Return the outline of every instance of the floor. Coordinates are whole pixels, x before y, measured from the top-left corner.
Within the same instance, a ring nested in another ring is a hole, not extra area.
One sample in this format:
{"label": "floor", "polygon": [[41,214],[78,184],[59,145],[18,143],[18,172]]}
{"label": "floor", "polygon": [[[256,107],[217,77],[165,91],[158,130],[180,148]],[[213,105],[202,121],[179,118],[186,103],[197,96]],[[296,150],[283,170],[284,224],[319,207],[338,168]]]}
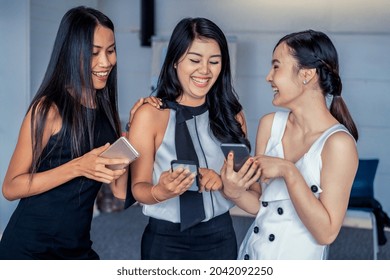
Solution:
{"label": "floor", "polygon": [[[140,206],[133,206],[124,211],[109,213],[97,213],[92,223],[91,238],[93,242],[93,247],[102,259],[110,260],[131,259],[140,259],[140,245],[142,233],[148,219],[143,214]],[[372,233],[366,222],[352,215],[345,222],[336,241],[330,246],[329,259],[334,260],[368,260],[373,258]],[[248,228],[253,221],[253,217],[244,214],[238,209],[232,209],[233,224],[236,231],[238,245],[241,242]],[[379,246],[378,259],[386,260],[390,260],[390,232],[386,231],[388,242],[383,246]],[[357,222],[358,227],[355,227]]]}

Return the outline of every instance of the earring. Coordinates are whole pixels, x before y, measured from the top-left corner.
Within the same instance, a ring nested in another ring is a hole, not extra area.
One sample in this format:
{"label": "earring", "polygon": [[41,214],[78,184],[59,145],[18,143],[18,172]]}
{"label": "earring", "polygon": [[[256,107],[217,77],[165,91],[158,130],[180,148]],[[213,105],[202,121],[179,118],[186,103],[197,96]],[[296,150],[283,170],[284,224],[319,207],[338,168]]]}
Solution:
{"label": "earring", "polygon": [[174,64],[174,68],[176,69],[177,68],[177,64]]}
{"label": "earring", "polygon": [[305,85],[308,83],[307,80],[304,80],[303,83]]}

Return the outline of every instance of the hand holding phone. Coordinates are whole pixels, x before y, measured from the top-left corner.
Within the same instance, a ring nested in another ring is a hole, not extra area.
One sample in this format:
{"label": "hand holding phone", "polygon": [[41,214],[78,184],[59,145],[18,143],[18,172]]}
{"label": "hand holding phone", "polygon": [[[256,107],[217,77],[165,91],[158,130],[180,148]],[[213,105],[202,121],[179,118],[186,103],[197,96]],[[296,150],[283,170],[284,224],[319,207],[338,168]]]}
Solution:
{"label": "hand holding phone", "polygon": [[198,182],[198,167],[196,163],[197,162],[186,160],[172,160],[171,163],[171,167],[172,171],[173,171],[180,167],[185,169],[189,169],[191,173],[195,173],[196,175],[196,177],[192,185],[191,186],[188,190],[191,191],[199,191]]}
{"label": "hand holding phone", "polygon": [[[124,158],[128,159],[130,163],[139,157],[139,153],[136,150],[125,137],[124,138],[123,136],[118,139],[106,150],[102,153],[99,155],[106,158]],[[126,167],[128,165],[126,164],[117,164],[113,165],[107,165],[107,168],[114,170],[122,169]]]}
{"label": "hand holding phone", "polygon": [[226,159],[229,153],[229,152],[233,152],[234,156],[234,168],[233,168],[235,172],[238,172],[250,156],[249,150],[247,146],[245,144],[237,143],[223,143],[220,145]]}

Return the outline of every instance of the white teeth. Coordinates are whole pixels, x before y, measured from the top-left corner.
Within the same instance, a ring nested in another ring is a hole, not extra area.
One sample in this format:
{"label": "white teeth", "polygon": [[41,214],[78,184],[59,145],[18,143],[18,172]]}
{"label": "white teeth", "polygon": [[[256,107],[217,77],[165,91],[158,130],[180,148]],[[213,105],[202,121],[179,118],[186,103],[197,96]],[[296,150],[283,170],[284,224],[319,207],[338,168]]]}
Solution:
{"label": "white teeth", "polygon": [[200,83],[207,83],[209,79],[202,79],[196,78],[192,78],[195,82]]}
{"label": "white teeth", "polygon": [[274,93],[279,93],[279,90],[275,88],[272,89]]}
{"label": "white teeth", "polygon": [[108,75],[109,72],[107,71],[105,72],[92,72],[93,74],[99,77],[103,77]]}

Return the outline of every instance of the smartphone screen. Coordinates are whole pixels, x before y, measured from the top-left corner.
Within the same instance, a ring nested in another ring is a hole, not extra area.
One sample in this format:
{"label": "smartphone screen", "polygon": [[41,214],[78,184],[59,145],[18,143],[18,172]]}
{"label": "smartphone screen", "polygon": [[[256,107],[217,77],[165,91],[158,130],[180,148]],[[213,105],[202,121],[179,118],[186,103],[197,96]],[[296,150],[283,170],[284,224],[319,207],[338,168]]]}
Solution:
{"label": "smartphone screen", "polygon": [[247,146],[245,144],[237,143],[221,143],[221,148],[225,156],[226,159],[230,151],[232,151],[234,155],[234,171],[238,172],[250,156],[249,150]]}
{"label": "smartphone screen", "polygon": [[[191,173],[196,173],[194,174],[198,175],[198,169],[197,165],[194,161],[180,160],[172,160],[171,163],[171,167],[172,171],[180,167],[187,169],[189,169]],[[188,190],[191,191],[197,191],[199,190],[198,183],[198,178],[197,175],[192,185],[191,186]]]}
{"label": "smartphone screen", "polygon": [[[101,152],[100,156],[108,158],[125,158],[129,160],[131,162],[135,160],[135,159],[139,157],[139,154],[126,138],[122,136],[118,139],[106,150],[102,153]],[[126,167],[126,165],[122,164],[118,164],[116,165],[107,165],[107,168],[114,169],[112,170],[122,169]]]}

